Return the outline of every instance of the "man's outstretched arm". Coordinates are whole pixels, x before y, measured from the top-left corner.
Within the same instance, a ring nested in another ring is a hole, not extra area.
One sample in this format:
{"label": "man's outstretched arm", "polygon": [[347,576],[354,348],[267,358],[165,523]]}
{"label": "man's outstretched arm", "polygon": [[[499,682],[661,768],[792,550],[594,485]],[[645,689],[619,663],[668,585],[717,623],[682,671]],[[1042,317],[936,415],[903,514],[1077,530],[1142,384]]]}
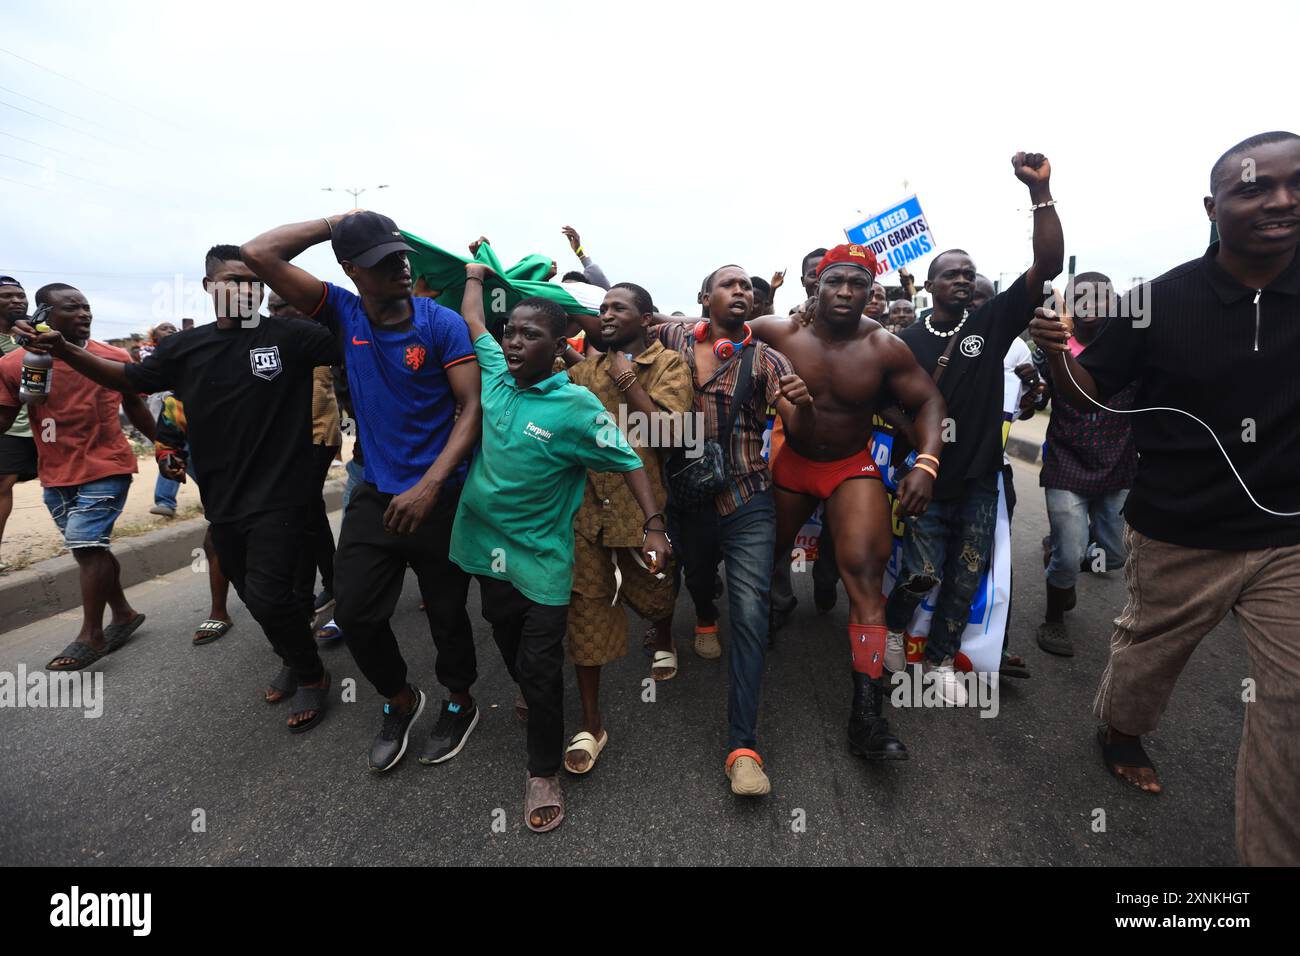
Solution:
{"label": "man's outstretched arm", "polygon": [[307,249],[330,239],[333,227],[349,213],[339,215],[281,226],[264,233],[243,244],[240,249],[243,260],[253,272],[291,305],[306,315],[313,316],[320,306],[323,296],[323,282],[300,267],[293,265],[291,261]]}
{"label": "man's outstretched arm", "polygon": [[1080,411],[1088,412],[1097,410],[1094,402],[1100,401],[1099,390],[1091,373],[1081,365],[1069,350],[1070,328],[1060,320],[1054,310],[1038,307],[1028,328],[1034,341],[1046,356],[1051,378],[1052,397],[1054,402],[1063,400]]}
{"label": "man's outstretched arm", "polygon": [[[1041,297],[1049,292],[1044,286],[1061,273],[1064,261],[1064,243],[1062,227],[1054,205],[1044,205],[1053,202],[1050,187],[1051,166],[1046,156],[1038,153],[1017,152],[1011,160],[1016,177],[1028,187],[1031,204],[1036,207],[1033,211],[1033,261],[1025,275],[1031,308],[1041,303]],[[1027,324],[1030,317],[1028,313],[1023,320]]]}
{"label": "man's outstretched arm", "polygon": [[[39,333],[24,319],[14,323],[14,334],[26,335],[29,341],[25,347],[31,351],[52,354],[97,384],[124,393],[133,393],[134,389],[125,373],[126,363],[105,359],[69,342],[56,330]],[[171,386],[163,386],[160,390]]]}
{"label": "man's outstretched arm", "polygon": [[483,302],[484,286],[488,277],[495,274],[493,270],[485,264],[477,262],[466,263],[466,281],[462,299],[461,314],[468,327],[471,342],[487,332]]}

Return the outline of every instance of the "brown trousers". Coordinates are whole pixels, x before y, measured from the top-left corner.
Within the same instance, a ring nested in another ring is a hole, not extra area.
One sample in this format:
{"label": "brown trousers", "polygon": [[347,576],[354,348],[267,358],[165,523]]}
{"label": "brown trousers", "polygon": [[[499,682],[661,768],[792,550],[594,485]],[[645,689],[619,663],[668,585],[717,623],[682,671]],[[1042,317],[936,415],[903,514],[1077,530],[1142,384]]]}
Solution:
{"label": "brown trousers", "polygon": [[1246,696],[1245,717],[1236,773],[1236,832],[1239,861],[1246,865],[1300,865],[1300,545],[1245,551],[1214,551],[1177,546],[1150,538],[1128,528],[1125,538],[1129,556],[1125,572],[1128,598],[1113,635],[1110,658],[1096,698],[1096,714],[1121,734],[1140,735],[1154,731],[1181,671],[1203,637],[1233,611],[1247,641],[1254,698]]}

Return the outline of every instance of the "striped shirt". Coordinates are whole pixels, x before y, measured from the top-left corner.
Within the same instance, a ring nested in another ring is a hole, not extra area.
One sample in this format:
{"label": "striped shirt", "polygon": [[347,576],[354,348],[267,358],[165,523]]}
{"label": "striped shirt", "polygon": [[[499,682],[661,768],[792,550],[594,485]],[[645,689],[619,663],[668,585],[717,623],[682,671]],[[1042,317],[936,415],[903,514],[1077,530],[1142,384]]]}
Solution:
{"label": "striped shirt", "polygon": [[[771,476],[767,461],[763,457],[763,435],[767,425],[766,408],[775,405],[780,392],[779,379],[795,372],[784,354],[758,341],[752,368],[754,382],[749,400],[736,416],[729,447],[723,444],[728,453],[729,488],[717,496],[715,503],[718,513],[725,516],[737,510],[755,495],[771,487]],[[689,366],[694,387],[694,411],[703,414],[705,439],[720,442],[717,434],[728,418],[737,387],[744,350],[738,351],[728,360],[719,364],[710,378],[702,384],[698,380],[691,323],[677,322],[653,326],[663,346],[680,353]]]}

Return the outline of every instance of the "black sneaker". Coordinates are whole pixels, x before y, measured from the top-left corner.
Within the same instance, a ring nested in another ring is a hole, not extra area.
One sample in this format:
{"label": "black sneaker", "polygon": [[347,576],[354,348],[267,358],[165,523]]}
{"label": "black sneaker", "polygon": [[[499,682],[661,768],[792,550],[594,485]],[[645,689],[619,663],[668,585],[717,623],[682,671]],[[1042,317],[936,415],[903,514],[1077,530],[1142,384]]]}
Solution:
{"label": "black sneaker", "polygon": [[448,761],[459,753],[480,718],[477,706],[473,702],[467,707],[443,700],[440,714],[422,754],[419,759],[422,764],[430,765]]}
{"label": "black sneaker", "polygon": [[400,760],[406,749],[411,727],[421,714],[427,698],[419,688],[412,685],[416,698],[416,705],[410,713],[404,714],[393,710],[387,702],[383,707],[384,716],[382,728],[372,744],[368,757],[369,769],[376,772],[384,772],[396,765]]}

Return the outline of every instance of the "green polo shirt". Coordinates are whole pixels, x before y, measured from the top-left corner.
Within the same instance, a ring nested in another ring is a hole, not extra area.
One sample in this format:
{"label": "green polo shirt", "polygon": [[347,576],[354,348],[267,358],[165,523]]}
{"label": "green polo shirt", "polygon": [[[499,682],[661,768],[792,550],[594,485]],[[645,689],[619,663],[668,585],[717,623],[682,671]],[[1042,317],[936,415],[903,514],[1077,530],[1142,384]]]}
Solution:
{"label": "green polo shirt", "polygon": [[[9,430],[5,433],[11,436],[29,439],[33,437],[29,423],[27,406],[23,403]],[[7,354],[21,347],[10,333],[0,333],[0,353]]]}
{"label": "green polo shirt", "polygon": [[509,373],[500,345],[486,332],[474,340],[481,376],[482,440],[462,492],[451,538],[450,558],[467,572],[507,580],[526,597],[539,604],[559,606],[570,602],[574,545],[573,520],[582,502],[587,469],[598,472],[631,472],[643,465],[599,399],[590,391],[571,382],[565,372],[555,374],[527,388],[519,388]]}

